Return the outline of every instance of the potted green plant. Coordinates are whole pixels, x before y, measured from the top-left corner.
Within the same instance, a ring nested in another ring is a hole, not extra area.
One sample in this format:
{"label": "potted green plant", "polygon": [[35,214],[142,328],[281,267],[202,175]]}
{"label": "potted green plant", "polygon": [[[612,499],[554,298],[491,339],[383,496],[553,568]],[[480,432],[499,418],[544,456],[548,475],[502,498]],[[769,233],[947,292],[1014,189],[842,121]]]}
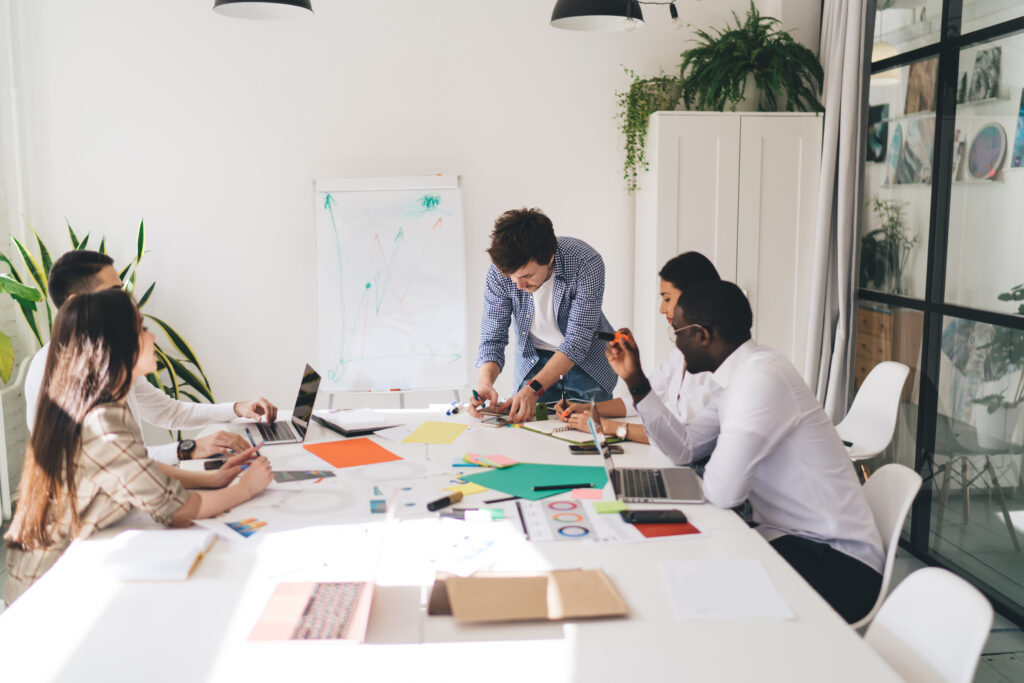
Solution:
{"label": "potted green plant", "polygon": [[794,40],[790,34],[779,29],[780,20],[760,15],[752,0],[743,22],[733,13],[737,25],[723,29],[696,30],[696,46],[681,53],[680,75],[683,99],[688,108],[714,111],[737,110],[737,106],[753,95],[752,110],[773,111],[824,111],[818,97],[822,87],[823,69],[814,53]]}
{"label": "potted green plant", "polygon": [[[0,262],[6,264],[10,272],[0,275],[0,290],[11,296],[20,307],[23,317],[39,345],[46,343],[37,316],[37,305],[41,302],[46,314],[47,338],[53,322],[53,311],[45,294],[52,262],[51,253],[37,233],[30,227],[38,248],[38,256],[33,254],[19,239],[11,237],[28,277],[24,278],[11,260],[0,252]],[[212,390],[196,355],[183,337],[161,318],[144,313],[165,335],[173,352],[168,350],[167,344],[156,344],[157,372],[146,377],[150,382],[174,399],[186,398],[195,402],[214,401]],[[136,243],[136,254],[119,273],[126,289],[130,294],[135,291],[139,267],[145,251],[145,234],[144,223],[140,222]],[[5,383],[10,379],[14,363],[14,351],[8,335],[0,333],[0,377]],[[79,239],[68,222],[67,229],[72,249],[86,249],[91,236]],[[156,283],[152,283],[138,300],[138,309],[143,310],[153,293]],[[97,249],[101,253],[107,253],[104,238]]]}
{"label": "potted green plant", "polygon": [[631,80],[629,88],[623,92],[617,92],[619,111],[617,117],[620,121],[619,129],[625,137],[624,177],[628,192],[635,192],[639,187],[638,181],[640,173],[649,169],[645,148],[648,120],[651,114],[658,111],[674,109],[680,100],[682,87],[680,80],[673,76],[662,75],[652,78],[642,78],[628,68],[624,69]]}
{"label": "potted green plant", "polygon": [[[1020,415],[1020,408],[1024,398],[1024,330],[978,323],[975,330],[975,341],[981,341],[976,348],[985,353],[982,377],[990,393],[972,400],[974,407],[973,414],[978,435],[978,443],[983,447],[997,448],[1006,443],[1011,437]],[[999,301],[1024,302],[1024,284],[1013,287],[1010,291],[998,295]],[[1005,379],[1018,375],[1013,393],[1006,394],[1010,389]],[[1024,316],[1024,303],[1018,303],[1017,314]],[[983,334],[987,335],[988,342],[978,338]]]}
{"label": "potted green plant", "polygon": [[882,200],[876,194],[872,199],[872,210],[879,220],[880,227],[866,233],[861,237],[860,276],[861,286],[900,294],[904,294],[903,275],[913,249],[917,246],[919,240],[916,235],[911,236],[906,226],[904,213],[906,204],[890,200]]}

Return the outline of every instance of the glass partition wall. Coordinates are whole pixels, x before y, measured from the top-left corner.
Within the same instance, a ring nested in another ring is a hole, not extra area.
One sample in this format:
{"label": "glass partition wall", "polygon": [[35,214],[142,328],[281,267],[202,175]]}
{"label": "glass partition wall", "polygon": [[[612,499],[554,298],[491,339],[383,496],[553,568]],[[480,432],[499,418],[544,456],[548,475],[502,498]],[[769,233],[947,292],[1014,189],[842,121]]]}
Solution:
{"label": "glass partition wall", "polygon": [[881,360],[896,359],[911,368],[892,445],[871,467],[894,461],[914,467],[926,481],[907,521],[902,543],[925,560],[954,570],[983,589],[1002,612],[1024,624],[1024,416],[1024,59],[1024,0],[877,0],[875,11],[860,246],[855,385]]}

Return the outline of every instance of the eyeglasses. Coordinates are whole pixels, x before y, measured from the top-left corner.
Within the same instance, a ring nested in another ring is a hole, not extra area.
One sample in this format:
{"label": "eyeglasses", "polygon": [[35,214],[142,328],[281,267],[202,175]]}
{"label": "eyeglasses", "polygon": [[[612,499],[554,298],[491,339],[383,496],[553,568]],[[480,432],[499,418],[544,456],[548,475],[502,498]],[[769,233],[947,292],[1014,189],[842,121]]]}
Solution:
{"label": "eyeglasses", "polygon": [[681,332],[692,327],[703,327],[702,325],[696,324],[692,324],[679,328],[673,328],[670,324],[667,329],[668,336],[669,342],[676,343],[677,335]]}

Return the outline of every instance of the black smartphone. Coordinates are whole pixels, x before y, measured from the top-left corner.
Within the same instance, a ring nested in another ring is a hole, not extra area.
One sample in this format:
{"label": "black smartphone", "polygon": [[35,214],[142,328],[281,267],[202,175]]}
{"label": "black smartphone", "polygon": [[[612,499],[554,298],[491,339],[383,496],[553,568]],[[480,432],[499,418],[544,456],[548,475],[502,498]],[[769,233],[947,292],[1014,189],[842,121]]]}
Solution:
{"label": "black smartphone", "polygon": [[[570,452],[574,454],[594,454],[599,453],[597,447],[592,444],[569,444]],[[611,455],[620,455],[624,453],[622,447],[617,445],[609,445],[609,451]]]}
{"label": "black smartphone", "polygon": [[223,465],[225,461],[224,459],[219,459],[215,460],[205,460],[204,465],[205,470],[215,470],[220,469]]}
{"label": "black smartphone", "polygon": [[682,511],[675,509],[666,509],[662,510],[629,510],[621,511],[620,514],[625,521],[629,523],[686,523],[687,520]]}

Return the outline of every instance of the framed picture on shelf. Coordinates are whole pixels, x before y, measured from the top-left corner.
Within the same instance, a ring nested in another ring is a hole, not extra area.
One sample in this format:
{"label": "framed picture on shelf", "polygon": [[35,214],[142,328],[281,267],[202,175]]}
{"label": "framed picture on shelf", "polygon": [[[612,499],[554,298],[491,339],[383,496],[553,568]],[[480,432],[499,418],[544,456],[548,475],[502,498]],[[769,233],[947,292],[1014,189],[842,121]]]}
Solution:
{"label": "framed picture on shelf", "polygon": [[968,72],[961,72],[959,76],[956,101],[959,105],[967,101],[968,81]]}
{"label": "framed picture on shelf", "polygon": [[908,84],[905,103],[904,113],[909,114],[918,112],[935,110],[935,97],[937,77],[938,57],[912,63],[909,68]]}
{"label": "framed picture on shelf", "polygon": [[968,171],[973,178],[980,179],[994,179],[1006,153],[1006,135],[1001,125],[995,122],[991,122],[982,127],[975,136],[971,144],[968,156]]}
{"label": "framed picture on shelf", "polygon": [[930,117],[904,121],[904,140],[897,167],[896,178],[897,184],[927,184],[931,182],[932,154],[934,139],[935,119]]}
{"label": "framed picture on shelf", "polygon": [[902,127],[900,123],[896,123],[893,128],[892,138],[889,142],[886,166],[886,177],[884,183],[886,185],[895,185],[897,182],[897,173],[899,162],[900,153],[902,146]]}
{"label": "framed picture on shelf", "polygon": [[871,162],[884,162],[886,158],[888,131],[888,114],[889,108],[888,104],[869,106],[868,120],[866,161]]}
{"label": "framed picture on shelf", "polygon": [[1015,140],[1013,150],[1011,168],[1019,168],[1024,166],[1024,90],[1022,90],[1019,111],[1016,128]]}
{"label": "framed picture on shelf", "polygon": [[998,94],[998,88],[1000,76],[1001,46],[980,50],[976,54],[968,94],[968,101],[976,101],[996,98]]}

